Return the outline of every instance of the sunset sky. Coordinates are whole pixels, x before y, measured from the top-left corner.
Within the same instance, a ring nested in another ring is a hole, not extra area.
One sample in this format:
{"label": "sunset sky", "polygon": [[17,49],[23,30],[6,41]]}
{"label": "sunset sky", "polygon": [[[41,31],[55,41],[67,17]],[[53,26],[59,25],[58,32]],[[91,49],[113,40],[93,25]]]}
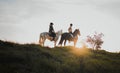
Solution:
{"label": "sunset sky", "polygon": [[[112,52],[116,52],[120,51],[120,6],[120,0],[0,0],[0,39],[3,40],[11,41],[21,43],[38,43],[40,33],[43,32],[47,32],[49,28],[49,23],[51,22],[55,23],[54,24],[55,31],[61,30],[62,28],[63,32],[67,32],[67,30],[69,26],[70,23],[73,23],[73,30],[77,28],[79,28],[81,32],[81,36],[80,36],[78,41],[78,45],[81,45],[81,41],[85,39],[87,35],[92,35],[95,31],[100,32],[102,32],[104,35],[103,39],[104,41],[102,48],[105,50]],[[46,43],[46,45],[50,46],[50,44],[54,45],[52,44],[54,43],[47,40]]]}

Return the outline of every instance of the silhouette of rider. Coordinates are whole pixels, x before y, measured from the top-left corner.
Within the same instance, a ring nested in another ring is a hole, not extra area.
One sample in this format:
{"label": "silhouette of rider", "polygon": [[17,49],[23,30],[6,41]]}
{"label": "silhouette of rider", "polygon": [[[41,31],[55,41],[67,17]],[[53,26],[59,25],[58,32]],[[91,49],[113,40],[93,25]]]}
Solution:
{"label": "silhouette of rider", "polygon": [[72,28],[73,24],[70,24],[70,27],[68,28],[68,32],[72,34]]}
{"label": "silhouette of rider", "polygon": [[68,27],[68,31],[73,38],[72,32],[72,28],[73,24],[71,22],[69,29]]}
{"label": "silhouette of rider", "polygon": [[52,40],[54,40],[56,36],[53,26],[54,24],[51,22],[49,26],[49,30],[50,36],[54,37],[53,38]]}

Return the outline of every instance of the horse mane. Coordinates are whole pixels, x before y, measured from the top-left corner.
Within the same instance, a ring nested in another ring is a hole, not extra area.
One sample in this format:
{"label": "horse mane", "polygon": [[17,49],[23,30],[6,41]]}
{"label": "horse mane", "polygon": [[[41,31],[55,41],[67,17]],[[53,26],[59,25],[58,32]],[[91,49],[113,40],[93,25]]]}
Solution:
{"label": "horse mane", "polygon": [[76,31],[80,30],[78,29],[74,29],[76,30],[72,33],[76,33]]}
{"label": "horse mane", "polygon": [[62,30],[60,30],[54,33],[59,34],[59,32],[62,32]]}
{"label": "horse mane", "polygon": [[73,35],[76,35],[79,30],[80,29],[75,29],[75,32],[74,30]]}

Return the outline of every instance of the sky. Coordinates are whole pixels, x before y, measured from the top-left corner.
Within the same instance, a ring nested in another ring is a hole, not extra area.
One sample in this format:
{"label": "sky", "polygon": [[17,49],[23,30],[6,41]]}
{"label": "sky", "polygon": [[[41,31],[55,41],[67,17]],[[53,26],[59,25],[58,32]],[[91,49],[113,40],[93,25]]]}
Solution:
{"label": "sky", "polygon": [[[62,28],[63,32],[67,32],[69,25],[71,22],[73,25],[73,30],[77,29],[76,28],[80,29],[81,33],[81,35],[79,38],[78,43],[77,41],[78,46],[81,45],[81,41],[85,40],[87,35],[91,35],[94,34],[95,31],[99,33],[100,32],[101,32],[105,35],[104,36],[103,38],[104,42],[102,46],[102,49],[112,52],[119,52],[120,50],[120,32],[119,34],[120,28],[120,0],[0,0],[0,39],[3,40],[11,41],[21,43],[38,43],[40,33],[44,32],[48,32],[50,22],[53,22],[55,31],[61,30]],[[53,45],[53,42],[50,42],[48,39],[45,44],[47,46]]]}

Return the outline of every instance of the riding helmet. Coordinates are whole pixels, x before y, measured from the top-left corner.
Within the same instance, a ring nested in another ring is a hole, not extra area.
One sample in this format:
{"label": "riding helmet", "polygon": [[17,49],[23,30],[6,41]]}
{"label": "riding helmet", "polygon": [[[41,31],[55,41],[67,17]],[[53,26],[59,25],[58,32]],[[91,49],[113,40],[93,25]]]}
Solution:
{"label": "riding helmet", "polygon": [[51,21],[50,25],[54,25]]}
{"label": "riding helmet", "polygon": [[70,26],[74,25],[72,24],[71,22]]}

